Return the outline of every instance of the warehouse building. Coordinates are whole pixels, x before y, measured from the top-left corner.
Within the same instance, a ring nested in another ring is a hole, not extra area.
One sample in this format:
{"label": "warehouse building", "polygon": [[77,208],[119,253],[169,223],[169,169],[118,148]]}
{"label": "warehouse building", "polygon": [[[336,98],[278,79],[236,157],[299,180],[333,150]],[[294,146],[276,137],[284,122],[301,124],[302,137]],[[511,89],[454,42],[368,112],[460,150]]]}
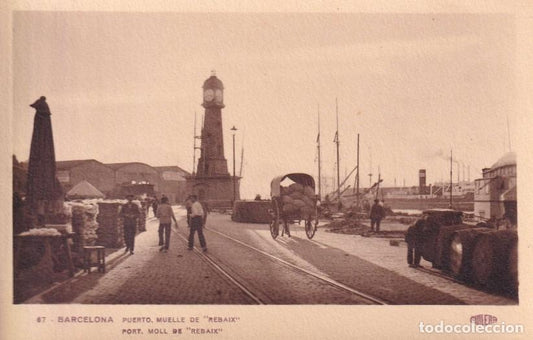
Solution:
{"label": "warehouse building", "polygon": [[158,171],[160,175],[160,191],[161,195],[166,195],[169,199],[170,202],[180,203],[184,201],[188,195],[186,191],[186,177],[191,175],[186,171],[177,166],[161,166],[159,167],[153,167]]}
{"label": "warehouse building", "polygon": [[190,173],[176,166],[168,166],[154,167],[141,162],[115,163],[105,164],[93,159],[80,160],[60,161],[56,162],[56,174],[58,179],[62,185],[65,193],[81,182],[86,181],[103,193],[108,197],[113,197],[117,193],[121,192],[120,187],[124,185],[139,184],[148,184],[153,185],[153,190],[157,197],[164,195],[168,197],[171,203],[179,203],[184,201],[187,195],[185,178]]}
{"label": "warehouse building", "polygon": [[156,169],[149,165],[144,163],[136,162],[132,162],[130,163],[109,163],[105,165],[109,167],[114,170],[115,177],[114,181],[117,185],[134,183],[147,184],[153,184],[155,193],[160,191],[160,178],[159,173]]}
{"label": "warehouse building", "polygon": [[60,161],[56,162],[56,176],[61,184],[65,193],[72,189],[75,185],[84,180],[88,182],[104,194],[109,195],[113,190],[115,186],[115,173],[113,169],[98,161],[93,159],[87,159],[85,160],[80,160]]}

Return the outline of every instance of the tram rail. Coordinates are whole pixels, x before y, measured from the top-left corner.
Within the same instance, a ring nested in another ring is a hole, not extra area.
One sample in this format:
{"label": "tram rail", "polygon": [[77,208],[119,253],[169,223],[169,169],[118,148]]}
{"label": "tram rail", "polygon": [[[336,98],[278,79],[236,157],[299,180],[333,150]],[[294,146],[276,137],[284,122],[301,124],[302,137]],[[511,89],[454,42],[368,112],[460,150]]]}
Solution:
{"label": "tram rail", "polygon": [[[388,302],[360,291],[328,277],[308,270],[302,267],[289,262],[279,257],[257,248],[247,243],[221,232],[220,232],[207,227],[203,229],[215,234],[216,234],[257,253],[296,272],[315,279],[336,289],[353,295],[368,302],[368,304],[385,305],[389,304]],[[217,263],[217,259],[211,254],[203,252],[195,248],[195,253],[197,254],[209,264],[217,271],[227,278],[244,292],[249,297],[258,304],[267,304],[268,302],[254,293],[243,283],[222,266]],[[184,241],[186,241],[185,236],[178,234]]]}

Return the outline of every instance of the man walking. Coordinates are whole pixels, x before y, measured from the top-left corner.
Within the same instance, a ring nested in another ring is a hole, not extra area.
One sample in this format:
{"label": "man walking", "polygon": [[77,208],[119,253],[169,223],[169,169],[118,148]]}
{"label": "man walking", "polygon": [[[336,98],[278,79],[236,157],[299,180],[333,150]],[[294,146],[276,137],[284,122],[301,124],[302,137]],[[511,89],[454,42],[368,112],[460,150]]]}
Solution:
{"label": "man walking", "polygon": [[194,243],[194,235],[197,230],[199,241],[203,251],[207,251],[206,242],[203,234],[204,214],[204,210],[201,203],[198,200],[196,195],[191,195],[191,202],[192,200],[190,219],[190,232],[188,242],[188,250],[192,250]]}
{"label": "man walking", "polygon": [[172,208],[168,202],[168,198],[163,196],[161,203],[157,209],[156,213],[156,217],[159,218],[160,223],[158,232],[159,234],[159,246],[161,246],[160,251],[167,252],[169,248],[169,244],[171,231],[171,225],[172,219],[178,228],[178,225],[174,214]]}
{"label": "man walking", "polygon": [[136,229],[137,221],[140,215],[140,211],[138,205],[132,202],[133,198],[133,195],[127,195],[126,198],[128,202],[121,207],[120,215],[123,219],[124,234],[124,238],[126,245],[125,253],[129,251],[132,256],[134,253],[134,245]]}
{"label": "man walking", "polygon": [[[370,211],[371,229],[373,231],[379,232],[381,220],[385,215],[385,210],[383,206],[379,204],[379,200],[375,199]],[[375,225],[375,230],[374,228]]]}

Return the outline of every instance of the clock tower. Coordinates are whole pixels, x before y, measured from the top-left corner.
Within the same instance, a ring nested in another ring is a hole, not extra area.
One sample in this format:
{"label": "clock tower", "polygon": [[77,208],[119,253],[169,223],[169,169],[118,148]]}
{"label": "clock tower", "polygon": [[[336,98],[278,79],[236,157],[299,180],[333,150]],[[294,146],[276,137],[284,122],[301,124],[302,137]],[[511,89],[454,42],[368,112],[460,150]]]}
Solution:
{"label": "clock tower", "polygon": [[221,110],[225,107],[223,101],[223,92],[224,88],[223,83],[215,76],[214,71],[210,78],[205,81],[203,85],[203,101],[202,105],[205,109],[204,119],[204,123],[201,134],[201,153],[196,172],[198,176],[229,176],[227,161],[224,156],[223,133]]}
{"label": "clock tower", "polygon": [[200,200],[208,203],[210,207],[219,208],[227,208],[232,206],[233,198],[234,182],[236,191],[235,196],[237,200],[240,197],[239,192],[240,177],[233,178],[228,171],[227,161],[224,154],[222,111],[224,107],[224,86],[221,80],[217,78],[214,70],[211,75],[204,83],[202,87],[203,95],[202,105],[205,109],[204,118],[200,139],[201,139],[200,154],[195,174],[188,178],[187,187],[189,193],[196,194]]}

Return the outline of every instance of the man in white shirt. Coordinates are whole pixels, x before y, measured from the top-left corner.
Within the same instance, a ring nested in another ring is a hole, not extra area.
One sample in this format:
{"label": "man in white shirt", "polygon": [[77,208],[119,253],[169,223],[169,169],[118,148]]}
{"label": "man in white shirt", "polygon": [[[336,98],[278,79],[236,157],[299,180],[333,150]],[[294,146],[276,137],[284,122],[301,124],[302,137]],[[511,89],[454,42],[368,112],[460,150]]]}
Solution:
{"label": "man in white shirt", "polygon": [[156,211],[156,217],[160,219],[160,224],[158,232],[159,236],[159,245],[161,246],[160,251],[167,252],[169,248],[170,237],[171,231],[171,225],[172,219],[178,227],[177,221],[173,212],[172,208],[168,202],[168,197],[163,197],[161,201],[161,205],[159,205]]}
{"label": "man in white shirt", "polygon": [[203,251],[207,251],[206,243],[205,238],[203,234],[203,228],[204,210],[201,203],[198,200],[196,195],[191,195],[192,205],[191,204],[190,223],[190,232],[188,242],[188,249],[191,250],[193,249],[194,241],[194,235],[197,230],[199,241]]}

